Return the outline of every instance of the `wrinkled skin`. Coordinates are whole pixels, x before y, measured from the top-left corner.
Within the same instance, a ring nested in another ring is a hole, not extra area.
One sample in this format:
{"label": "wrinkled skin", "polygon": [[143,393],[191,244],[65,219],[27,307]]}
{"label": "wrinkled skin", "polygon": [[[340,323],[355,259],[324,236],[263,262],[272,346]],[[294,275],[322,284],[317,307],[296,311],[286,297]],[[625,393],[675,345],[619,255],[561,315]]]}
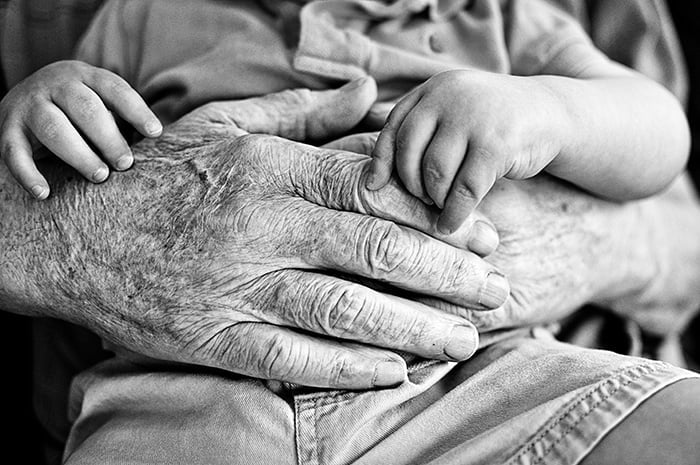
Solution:
{"label": "wrinkled skin", "polygon": [[157,358],[217,367],[252,376],[326,387],[363,388],[396,384],[405,378],[405,361],[389,349],[402,350],[425,357],[447,360],[465,360],[476,350],[478,337],[471,322],[419,303],[375,291],[335,275],[356,275],[415,292],[431,294],[458,305],[484,309],[501,305],[508,295],[507,286],[498,300],[485,291],[488,280],[499,277],[494,267],[465,249],[475,238],[470,226],[441,241],[407,227],[356,212],[388,217],[423,230],[435,229],[436,212],[416,209],[420,202],[395,185],[381,196],[361,188],[368,156],[308,146],[280,138],[247,132],[278,134],[295,139],[318,139],[349,130],[366,114],[377,94],[373,81],[367,79],[333,92],[289,91],[263,99],[208,104],[171,126],[159,140],[147,140],[132,147],[138,168],[112,177],[104,186],[88,186],[60,169],[54,176],[54,196],[45,202],[17,206],[18,190],[4,182],[5,253],[0,274],[2,308],[28,314],[51,315],[87,326],[115,345]]}
{"label": "wrinkled skin", "polygon": [[[158,139],[133,146],[138,168],[116,175],[105,185],[91,186],[62,169],[54,173],[55,195],[41,204],[31,201],[0,172],[1,224],[0,308],[30,315],[54,316],[86,326],[114,344],[152,357],[220,368],[257,377],[278,379],[313,386],[363,388],[396,384],[405,377],[405,365],[392,350],[402,350],[431,358],[456,360],[469,358],[478,343],[466,316],[483,330],[554,320],[588,301],[606,302],[634,317],[639,302],[652,314],[662,306],[674,306],[665,319],[679,323],[697,304],[699,250],[688,231],[699,231],[697,205],[685,187],[650,202],[620,206],[600,201],[549,178],[500,184],[482,204],[483,212],[449,238],[436,234],[437,211],[404,192],[396,181],[376,193],[363,189],[369,157],[337,149],[367,153],[371,136],[345,137],[320,149],[271,136],[251,135],[247,132],[278,134],[291,139],[328,139],[347,132],[365,115],[375,96],[372,85],[365,82],[336,93],[289,92],[251,101],[210,104],[183,118]],[[510,277],[511,297],[498,310],[487,310],[485,290],[498,267]],[[499,231],[502,244],[486,262],[464,247],[487,254],[497,245],[482,232],[488,216]],[[383,294],[356,283],[362,277],[390,287],[392,294]],[[404,298],[421,294],[420,302]],[[417,230],[438,236],[439,242]]]}
{"label": "wrinkled skin", "polygon": [[[644,201],[620,204],[599,199],[552,177],[544,175],[527,181],[500,180],[479,207],[480,212],[491,221],[499,232],[500,246],[487,259],[508,277],[512,292],[505,305],[491,312],[460,307],[432,298],[415,296],[421,302],[467,318],[475,324],[481,332],[556,321],[590,302],[608,307],[641,324],[647,331],[662,335],[681,331],[700,304],[700,276],[697,261],[700,251],[691,231],[700,232],[700,210],[688,178],[684,175],[664,194]],[[332,147],[370,154],[378,133],[351,135],[333,143]]]}

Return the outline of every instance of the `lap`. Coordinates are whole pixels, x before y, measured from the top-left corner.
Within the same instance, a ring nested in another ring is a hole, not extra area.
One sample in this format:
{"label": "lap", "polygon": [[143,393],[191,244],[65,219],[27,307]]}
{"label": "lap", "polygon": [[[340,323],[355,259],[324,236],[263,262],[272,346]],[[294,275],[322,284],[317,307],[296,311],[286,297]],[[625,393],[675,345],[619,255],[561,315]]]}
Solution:
{"label": "lap", "polygon": [[700,378],[682,380],[660,391],[647,400],[619,425],[603,438],[600,443],[583,461],[582,465],[614,464],[619,465],[655,465],[659,464],[688,465],[696,465],[700,460],[700,443],[697,438],[700,437]]}
{"label": "lap", "polygon": [[71,402],[74,422],[66,452],[68,464],[87,463],[320,463],[325,464],[372,463],[455,463],[577,463],[599,443],[602,438],[654,394],[677,381],[695,375],[662,363],[562,344],[544,334],[535,337],[529,332],[521,332],[483,349],[466,363],[411,362],[409,380],[396,389],[360,392],[303,390],[217,372],[148,363],[136,363],[117,357],[82,374],[74,383]]}

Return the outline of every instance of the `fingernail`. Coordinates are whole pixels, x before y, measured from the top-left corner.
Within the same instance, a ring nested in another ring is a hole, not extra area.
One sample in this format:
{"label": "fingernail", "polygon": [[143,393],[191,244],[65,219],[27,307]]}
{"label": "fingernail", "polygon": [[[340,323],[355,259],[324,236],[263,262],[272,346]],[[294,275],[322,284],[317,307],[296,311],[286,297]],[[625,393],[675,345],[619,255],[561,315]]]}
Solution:
{"label": "fingernail", "polygon": [[102,167],[95,171],[95,172],[92,177],[92,180],[96,182],[102,182],[106,180],[109,174],[109,170],[105,167]]}
{"label": "fingernail", "polygon": [[47,197],[49,192],[48,188],[44,187],[45,186],[36,185],[31,188],[31,191],[33,195],[36,199],[42,200],[46,198]]}
{"label": "fingernail", "polygon": [[160,122],[153,120],[155,121],[150,121],[145,125],[145,129],[147,133],[151,136],[156,136],[160,134],[162,132],[163,128]]}
{"label": "fingernail", "polygon": [[369,77],[365,76],[360,78],[359,78],[352,81],[348,84],[346,85],[345,90],[354,90],[360,87],[366,83]]}
{"label": "fingernail", "polygon": [[121,157],[120,157],[116,163],[116,167],[120,170],[127,170],[132,165],[133,161],[133,157],[130,155],[125,155]]}
{"label": "fingernail", "polygon": [[499,243],[499,237],[497,231],[492,226],[485,222],[481,221],[476,221],[472,228],[468,241],[468,248],[473,252],[482,255],[487,255],[495,251]]}
{"label": "fingernail", "polygon": [[455,326],[451,333],[450,340],[444,349],[444,353],[453,360],[465,360],[471,357],[478,347],[478,334],[475,328],[468,326]]}
{"label": "fingernail", "polygon": [[375,372],[373,385],[377,387],[383,387],[394,386],[402,383],[406,376],[406,367],[401,363],[393,361],[384,361],[378,363],[375,368]]}
{"label": "fingernail", "polygon": [[437,226],[437,230],[440,234],[445,235],[449,235],[455,232],[450,226],[445,224],[445,221],[441,215],[438,219]]}
{"label": "fingernail", "polygon": [[490,309],[499,307],[504,304],[510,293],[510,286],[505,276],[500,273],[495,271],[490,271],[487,276],[486,281],[479,294],[478,303]]}

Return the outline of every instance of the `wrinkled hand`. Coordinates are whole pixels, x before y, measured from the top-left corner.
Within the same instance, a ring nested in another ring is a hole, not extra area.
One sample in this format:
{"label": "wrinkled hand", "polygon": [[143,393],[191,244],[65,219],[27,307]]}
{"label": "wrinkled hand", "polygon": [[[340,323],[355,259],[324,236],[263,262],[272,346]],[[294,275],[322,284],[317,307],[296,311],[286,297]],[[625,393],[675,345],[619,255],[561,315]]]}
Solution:
{"label": "wrinkled hand", "polygon": [[[644,233],[639,227],[635,203],[624,205],[604,201],[546,175],[526,181],[499,181],[478,209],[493,222],[499,232],[500,246],[487,259],[507,275],[511,288],[511,294],[504,306],[492,311],[465,309],[433,299],[422,299],[425,303],[469,319],[482,331],[522,326],[555,321],[570,314],[586,303],[601,302],[614,295],[618,296],[635,291],[634,287],[643,285],[630,278],[626,263],[615,262],[625,240],[643,242],[637,236]],[[653,260],[644,250],[639,250],[640,257],[629,257],[630,263],[653,268]]]}
{"label": "wrinkled hand", "polygon": [[[372,279],[412,292],[430,294],[457,305],[486,309],[500,306],[508,295],[508,285],[492,266],[463,248],[490,227],[483,217],[440,242],[419,231],[434,232],[438,215],[393,183],[380,194],[363,188],[367,156],[313,147],[270,136],[247,134],[251,132],[278,134],[295,139],[320,139],[349,130],[362,119],[377,95],[373,81],[357,81],[335,92],[288,91],[265,98],[208,104],[168,128],[159,140],[147,140],[133,147],[138,168],[114,177],[113,181],[98,187],[69,181],[59,184],[39,218],[43,241],[52,244],[47,258],[45,249],[26,256],[35,277],[43,273],[58,281],[30,291],[39,293],[41,297],[15,301],[15,307],[29,307],[39,301],[54,315],[86,325],[108,340],[144,355],[219,368],[252,376],[326,387],[359,388],[393,385],[405,378],[405,362],[388,348],[437,359],[462,361],[476,349],[477,335],[469,321],[419,303],[374,291],[341,277],[349,274]],[[487,238],[483,253],[489,253],[497,243],[491,230]],[[97,229],[112,239],[101,243],[88,233]],[[417,229],[403,227],[367,214],[386,217]]]}

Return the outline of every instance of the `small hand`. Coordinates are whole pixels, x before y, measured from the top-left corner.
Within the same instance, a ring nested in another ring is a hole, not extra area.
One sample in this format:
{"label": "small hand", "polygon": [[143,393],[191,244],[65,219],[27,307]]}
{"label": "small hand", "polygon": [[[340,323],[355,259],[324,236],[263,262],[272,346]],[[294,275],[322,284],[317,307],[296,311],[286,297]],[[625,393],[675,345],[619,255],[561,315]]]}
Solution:
{"label": "small hand", "polygon": [[377,141],[370,170],[368,188],[379,189],[387,183],[395,166],[399,177],[410,192],[427,203],[435,203],[442,211],[438,227],[443,233],[449,234],[458,228],[473,211],[499,178],[522,179],[534,176],[546,167],[557,155],[561,149],[566,120],[562,105],[537,82],[525,78],[475,71],[457,70],[437,74],[403,98],[392,111]]}
{"label": "small hand", "polygon": [[104,182],[109,174],[109,169],[102,159],[118,170],[126,170],[133,164],[133,158],[129,145],[122,136],[110,111],[115,112],[145,137],[157,137],[162,131],[161,124],[142,99],[125,81],[111,72],[76,61],[62,61],[45,66],[11,89],[0,103],[0,155],[16,180],[37,199],[46,199],[50,193],[47,181],[38,170],[33,159],[33,149],[43,146],[78,171],[87,179],[96,183]]}

